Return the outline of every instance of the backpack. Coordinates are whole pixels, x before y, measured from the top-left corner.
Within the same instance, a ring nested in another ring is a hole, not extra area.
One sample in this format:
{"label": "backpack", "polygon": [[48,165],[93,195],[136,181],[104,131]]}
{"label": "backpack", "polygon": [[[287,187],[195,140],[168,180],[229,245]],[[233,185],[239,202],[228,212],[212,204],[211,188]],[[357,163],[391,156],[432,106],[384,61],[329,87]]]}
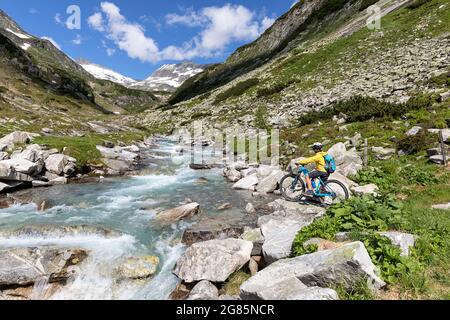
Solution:
{"label": "backpack", "polygon": [[334,158],[330,155],[328,154],[324,156],[325,164],[325,169],[327,170],[328,174],[333,174],[337,169],[336,164]]}

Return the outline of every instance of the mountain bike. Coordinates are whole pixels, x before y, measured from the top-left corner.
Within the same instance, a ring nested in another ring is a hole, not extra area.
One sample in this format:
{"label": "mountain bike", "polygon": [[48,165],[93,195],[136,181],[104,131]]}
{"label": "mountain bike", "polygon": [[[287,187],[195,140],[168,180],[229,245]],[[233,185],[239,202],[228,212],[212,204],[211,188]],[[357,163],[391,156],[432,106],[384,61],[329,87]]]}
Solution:
{"label": "mountain bike", "polygon": [[[313,198],[319,199],[321,203],[329,205],[349,199],[350,196],[347,187],[339,181],[335,180],[324,180],[320,178],[312,182],[314,193]],[[311,172],[303,166],[300,166],[298,172],[289,174],[282,178],[280,182],[282,196],[289,201],[301,202],[305,198],[309,197],[305,195],[306,187],[306,183],[302,178],[302,174],[305,176]]]}

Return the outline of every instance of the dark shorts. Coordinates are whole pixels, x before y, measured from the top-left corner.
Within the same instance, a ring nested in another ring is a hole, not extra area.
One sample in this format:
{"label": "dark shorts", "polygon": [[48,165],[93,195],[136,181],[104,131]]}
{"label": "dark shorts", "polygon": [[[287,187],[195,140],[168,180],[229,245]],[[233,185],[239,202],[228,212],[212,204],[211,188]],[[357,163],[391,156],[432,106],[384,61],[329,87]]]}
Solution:
{"label": "dark shorts", "polygon": [[313,180],[320,178],[324,181],[324,182],[328,180],[329,174],[325,172],[319,171],[312,171],[309,175],[309,177]]}

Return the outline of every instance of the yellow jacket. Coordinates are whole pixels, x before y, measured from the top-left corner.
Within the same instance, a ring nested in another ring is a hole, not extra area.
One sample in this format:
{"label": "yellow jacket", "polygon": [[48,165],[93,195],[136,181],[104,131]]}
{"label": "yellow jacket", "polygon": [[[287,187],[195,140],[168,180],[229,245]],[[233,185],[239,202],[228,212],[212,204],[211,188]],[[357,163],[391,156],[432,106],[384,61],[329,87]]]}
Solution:
{"label": "yellow jacket", "polygon": [[316,170],[319,171],[323,172],[327,172],[327,170],[325,168],[326,163],[325,162],[324,156],[328,155],[327,154],[327,152],[320,152],[313,156],[313,157],[302,160],[301,160],[297,163],[301,165],[306,165],[311,163],[315,163],[316,165]]}

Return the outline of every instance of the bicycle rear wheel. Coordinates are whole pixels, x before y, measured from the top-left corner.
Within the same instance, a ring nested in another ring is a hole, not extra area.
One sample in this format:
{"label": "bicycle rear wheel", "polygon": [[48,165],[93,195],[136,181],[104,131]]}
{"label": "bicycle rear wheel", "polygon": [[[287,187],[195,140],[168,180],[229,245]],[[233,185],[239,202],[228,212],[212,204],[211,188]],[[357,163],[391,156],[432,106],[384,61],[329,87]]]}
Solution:
{"label": "bicycle rear wheel", "polygon": [[291,201],[295,201],[299,200],[304,193],[306,189],[304,181],[303,181],[299,175],[291,174],[289,174],[282,178],[280,182],[280,190],[282,195],[286,200]]}
{"label": "bicycle rear wheel", "polygon": [[326,195],[325,198],[329,198],[333,202],[331,203],[336,203],[344,201],[349,199],[350,197],[349,192],[347,188],[342,182],[335,180],[328,180],[324,185],[324,190]]}

